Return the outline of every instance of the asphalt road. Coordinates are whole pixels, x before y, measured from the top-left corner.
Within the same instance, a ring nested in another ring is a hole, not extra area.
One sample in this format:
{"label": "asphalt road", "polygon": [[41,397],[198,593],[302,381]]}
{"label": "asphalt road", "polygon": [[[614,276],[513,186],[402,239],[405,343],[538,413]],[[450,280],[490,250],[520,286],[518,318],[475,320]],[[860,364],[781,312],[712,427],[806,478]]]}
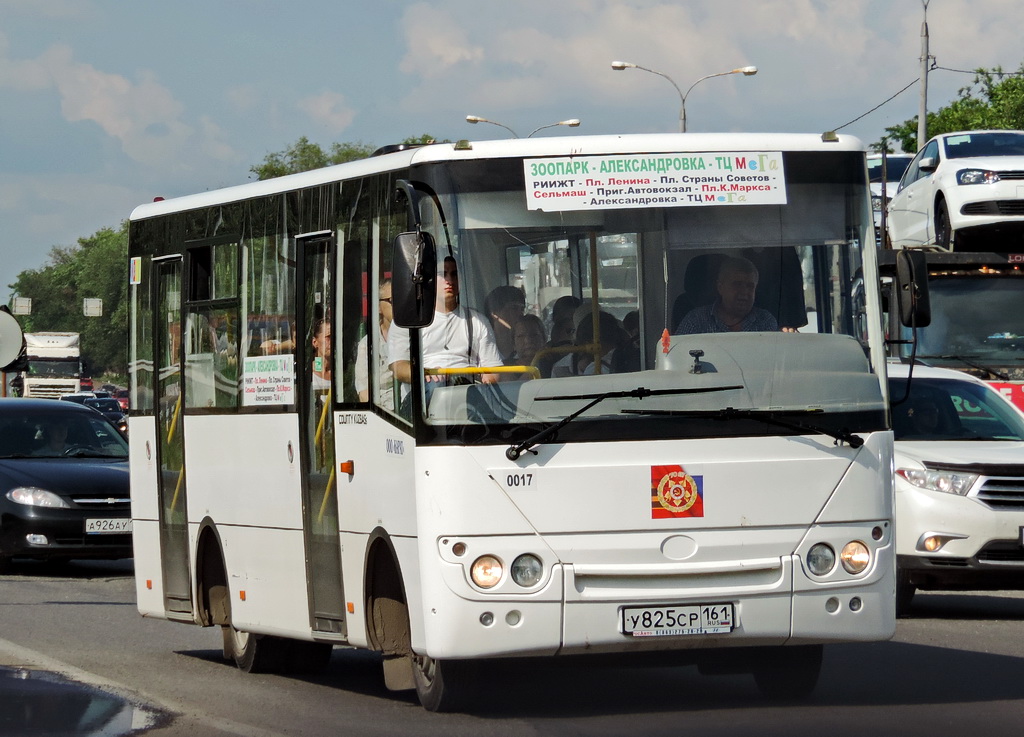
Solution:
{"label": "asphalt road", "polygon": [[[476,708],[465,714],[430,714],[419,707],[413,694],[393,694],[385,690],[378,660],[373,654],[336,648],[328,671],[312,678],[244,674],[221,658],[219,631],[141,618],[136,610],[129,562],[75,563],[58,568],[26,562],[0,578],[0,734],[24,734],[4,722],[4,706],[27,703],[26,687],[48,687],[47,705],[73,702],[55,700],[58,691],[89,683],[94,712],[113,713],[104,735],[143,733],[157,737],[300,735],[473,735],[815,735],[1017,735],[1024,719],[1024,593],[918,594],[913,618],[900,621],[895,640],[883,643],[826,647],[822,676],[813,698],[800,704],[776,704],[762,699],[749,676],[700,676],[694,667],[655,668],[597,667],[582,661],[520,661],[492,675]],[[38,711],[37,734],[58,734],[44,724],[46,710]],[[70,705],[49,712],[72,714]]]}

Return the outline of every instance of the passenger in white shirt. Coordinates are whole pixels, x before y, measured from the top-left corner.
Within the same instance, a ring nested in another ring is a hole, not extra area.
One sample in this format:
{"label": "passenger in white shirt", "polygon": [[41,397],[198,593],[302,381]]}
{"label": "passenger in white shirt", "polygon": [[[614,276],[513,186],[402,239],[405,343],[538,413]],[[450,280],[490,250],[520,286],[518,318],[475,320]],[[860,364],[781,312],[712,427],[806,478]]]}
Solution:
{"label": "passenger in white shirt", "polygon": [[[482,315],[459,304],[459,285],[457,264],[453,257],[445,257],[443,267],[443,276],[439,275],[434,319],[430,325],[420,330],[422,365],[426,368],[498,367],[504,365],[489,324]],[[409,330],[393,325],[388,336],[388,350],[394,375],[401,382],[412,383],[412,365],[409,359],[410,351]],[[484,383],[496,383],[499,376],[496,372],[469,376]],[[450,384],[451,377],[427,374],[426,381]]]}

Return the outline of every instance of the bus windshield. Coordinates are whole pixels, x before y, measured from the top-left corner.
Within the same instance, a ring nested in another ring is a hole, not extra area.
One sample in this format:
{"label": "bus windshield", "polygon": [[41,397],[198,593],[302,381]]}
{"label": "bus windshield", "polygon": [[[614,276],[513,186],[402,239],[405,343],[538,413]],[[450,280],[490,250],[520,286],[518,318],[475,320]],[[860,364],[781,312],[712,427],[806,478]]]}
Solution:
{"label": "bus windshield", "polygon": [[[438,292],[445,290],[446,270],[457,269],[457,322],[439,300],[434,322],[421,332],[422,407],[427,424],[496,426],[555,421],[577,411],[593,398],[609,393],[576,420],[615,418],[624,433],[650,420],[645,411],[710,413],[726,408],[748,411],[814,413],[850,424],[849,414],[868,413],[879,419],[883,410],[879,377],[870,370],[865,329],[865,302],[850,285],[857,283],[870,220],[865,187],[852,172],[864,166],[861,158],[848,152],[839,154],[774,153],[775,168],[748,179],[747,192],[705,176],[557,178],[531,177],[531,171],[562,171],[558,161],[521,159],[455,162],[433,172],[431,185],[440,195],[427,207],[438,248]],[[481,358],[437,356],[443,345],[482,353]],[[660,198],[677,202],[672,206],[650,206]],[[414,386],[403,385],[406,402]]]}

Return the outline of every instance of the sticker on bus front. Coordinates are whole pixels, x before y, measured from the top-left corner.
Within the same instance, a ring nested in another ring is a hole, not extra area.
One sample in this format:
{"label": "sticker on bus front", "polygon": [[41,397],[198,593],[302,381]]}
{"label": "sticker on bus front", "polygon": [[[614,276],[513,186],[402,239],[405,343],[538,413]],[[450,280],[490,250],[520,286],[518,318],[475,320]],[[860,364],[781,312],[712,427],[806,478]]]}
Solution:
{"label": "sticker on bus front", "polygon": [[704,492],[702,475],[691,475],[680,465],[651,466],[651,519],[664,519],[685,517],[696,518],[704,518]]}

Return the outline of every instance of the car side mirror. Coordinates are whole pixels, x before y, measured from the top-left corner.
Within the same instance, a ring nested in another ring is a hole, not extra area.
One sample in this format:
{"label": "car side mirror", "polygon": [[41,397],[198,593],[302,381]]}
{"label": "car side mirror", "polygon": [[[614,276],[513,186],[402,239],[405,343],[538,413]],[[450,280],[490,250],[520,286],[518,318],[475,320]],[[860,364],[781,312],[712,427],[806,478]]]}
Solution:
{"label": "car side mirror", "polygon": [[923,157],[919,164],[919,168],[921,171],[932,172],[937,168],[938,162],[937,157]]}
{"label": "car side mirror", "polygon": [[404,328],[423,328],[432,322],[435,310],[437,257],[435,243],[428,232],[417,231],[398,234],[394,241],[392,259],[392,302],[394,323]]}
{"label": "car side mirror", "polygon": [[896,263],[899,312],[900,322],[906,327],[927,327],[931,322],[930,304],[928,288],[926,258],[923,252],[903,249],[897,252]]}

